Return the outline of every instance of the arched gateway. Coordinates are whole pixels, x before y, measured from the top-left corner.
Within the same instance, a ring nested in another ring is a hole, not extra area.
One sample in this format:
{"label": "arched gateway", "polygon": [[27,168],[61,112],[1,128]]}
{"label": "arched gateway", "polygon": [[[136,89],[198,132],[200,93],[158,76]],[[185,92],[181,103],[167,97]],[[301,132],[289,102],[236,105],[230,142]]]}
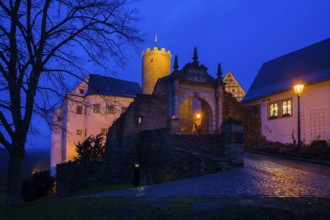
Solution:
{"label": "arched gateway", "polygon": [[154,90],[153,94],[166,94],[168,98],[168,119],[172,132],[177,133],[187,133],[185,134],[197,133],[210,134],[219,132],[222,120],[222,110],[223,82],[221,68],[219,63],[217,77],[216,79],[207,73],[207,69],[204,65],[200,65],[198,60],[196,47],[194,50],[193,62],[187,64],[180,70],[179,70],[177,57],[175,57],[174,70],[171,74],[158,80]]}

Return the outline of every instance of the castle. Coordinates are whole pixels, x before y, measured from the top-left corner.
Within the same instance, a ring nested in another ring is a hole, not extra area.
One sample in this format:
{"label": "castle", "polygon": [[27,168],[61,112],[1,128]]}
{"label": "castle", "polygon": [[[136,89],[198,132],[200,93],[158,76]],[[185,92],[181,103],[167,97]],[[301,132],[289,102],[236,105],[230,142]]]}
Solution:
{"label": "castle", "polygon": [[[78,141],[82,142],[88,136],[107,132],[110,126],[112,136],[122,136],[141,131],[169,127],[175,133],[187,134],[198,133],[209,134],[218,133],[223,121],[240,119],[239,105],[237,100],[241,99],[244,91],[230,72],[226,75],[225,80],[231,80],[229,84],[224,81],[220,64],[218,66],[217,79],[207,73],[207,68],[198,61],[197,49],[194,48],[193,61],[186,64],[180,71],[177,56],[175,56],[173,70],[171,74],[171,52],[156,46],[152,49],[148,49],[142,53],[142,94],[138,83],[121,80],[93,74],[89,76],[67,95],[61,106],[54,113],[51,146],[51,168],[55,168],[56,164],[74,159],[75,153],[75,145]],[[227,88],[225,93],[226,86],[232,86]]]}

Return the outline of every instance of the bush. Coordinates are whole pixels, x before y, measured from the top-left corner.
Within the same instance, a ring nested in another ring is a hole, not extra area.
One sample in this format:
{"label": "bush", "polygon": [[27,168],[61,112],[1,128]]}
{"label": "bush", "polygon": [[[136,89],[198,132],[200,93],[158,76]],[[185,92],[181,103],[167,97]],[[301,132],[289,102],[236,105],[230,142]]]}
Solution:
{"label": "bush", "polygon": [[77,157],[74,158],[76,162],[89,161],[98,161],[102,159],[103,154],[105,150],[104,138],[103,138],[102,134],[100,134],[96,136],[90,136],[83,141],[82,143],[78,142],[79,143],[74,145],[76,146]]}
{"label": "bush", "polygon": [[315,140],[311,143],[310,147],[328,147],[328,142],[325,140]]}
{"label": "bush", "polygon": [[50,194],[53,192],[55,182],[55,178],[54,177],[50,175],[50,170],[45,170],[47,171],[40,171],[34,172],[32,178],[23,181],[22,186],[22,191],[23,199],[26,201],[32,201]]}

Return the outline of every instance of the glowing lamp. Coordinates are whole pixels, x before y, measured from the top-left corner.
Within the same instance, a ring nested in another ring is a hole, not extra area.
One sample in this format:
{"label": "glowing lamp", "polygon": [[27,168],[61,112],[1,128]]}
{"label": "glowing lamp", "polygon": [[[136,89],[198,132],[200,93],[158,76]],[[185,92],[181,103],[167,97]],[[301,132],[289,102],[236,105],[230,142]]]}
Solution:
{"label": "glowing lamp", "polygon": [[293,88],[295,92],[295,93],[297,96],[301,96],[301,95],[303,91],[304,85],[302,84],[298,84],[293,87]]}
{"label": "glowing lamp", "polygon": [[196,114],[197,119],[200,119],[201,115],[200,114]]}

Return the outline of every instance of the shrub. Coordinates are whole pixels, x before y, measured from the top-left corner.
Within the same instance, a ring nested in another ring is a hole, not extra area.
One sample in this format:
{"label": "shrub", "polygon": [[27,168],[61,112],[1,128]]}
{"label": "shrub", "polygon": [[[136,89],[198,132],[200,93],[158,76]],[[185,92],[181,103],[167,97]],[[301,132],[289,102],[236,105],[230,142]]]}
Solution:
{"label": "shrub", "polygon": [[77,157],[74,158],[76,162],[87,161],[96,161],[101,160],[105,149],[104,139],[102,134],[98,134],[97,136],[90,136],[83,141],[82,143],[78,142],[78,144],[75,144],[76,146]]}
{"label": "shrub", "polygon": [[328,147],[328,142],[325,140],[315,140],[311,143],[310,147]]}
{"label": "shrub", "polygon": [[55,178],[54,177],[50,175],[50,170],[45,170],[47,171],[40,171],[34,172],[32,178],[23,181],[22,184],[22,191],[23,199],[26,201],[32,201],[50,194],[53,192],[55,182]]}

